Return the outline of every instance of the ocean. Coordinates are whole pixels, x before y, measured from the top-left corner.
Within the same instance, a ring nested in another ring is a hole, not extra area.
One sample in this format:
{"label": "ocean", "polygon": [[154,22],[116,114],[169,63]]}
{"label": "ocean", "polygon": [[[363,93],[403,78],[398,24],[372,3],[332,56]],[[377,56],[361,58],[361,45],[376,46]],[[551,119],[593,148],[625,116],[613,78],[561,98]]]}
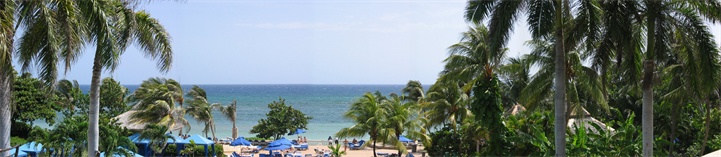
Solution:
{"label": "ocean", "polygon": [[[379,91],[385,95],[392,93],[400,94],[405,85],[197,85],[206,90],[208,97],[208,101],[212,103],[220,103],[224,105],[230,104],[233,100],[237,100],[237,106],[236,125],[238,129],[239,136],[248,137],[254,137],[255,135],[248,132],[260,119],[265,118],[268,111],[267,105],[273,101],[277,101],[281,98],[285,99],[286,105],[290,105],[294,108],[301,111],[307,115],[313,117],[309,122],[307,132],[300,136],[305,136],[310,140],[326,140],[328,136],[332,136],[338,131],[343,128],[353,126],[352,122],[343,118],[343,114],[349,107],[352,102],[360,97],[365,93]],[[232,125],[231,121],[222,116],[219,112],[215,111],[214,116],[216,127],[216,137],[221,138],[231,137]],[[190,134],[202,134],[203,124],[196,121],[190,116],[185,117],[191,124]],[[131,93],[140,85],[124,85]],[[81,85],[80,88],[85,92],[89,90],[89,85]],[[191,84],[182,86],[186,93],[192,86]],[[292,135],[287,138],[294,139],[298,136]],[[43,126],[42,122],[36,123],[37,125]],[[428,85],[423,87],[428,90]],[[208,136],[213,136],[209,132]],[[368,139],[366,135],[363,139]]]}

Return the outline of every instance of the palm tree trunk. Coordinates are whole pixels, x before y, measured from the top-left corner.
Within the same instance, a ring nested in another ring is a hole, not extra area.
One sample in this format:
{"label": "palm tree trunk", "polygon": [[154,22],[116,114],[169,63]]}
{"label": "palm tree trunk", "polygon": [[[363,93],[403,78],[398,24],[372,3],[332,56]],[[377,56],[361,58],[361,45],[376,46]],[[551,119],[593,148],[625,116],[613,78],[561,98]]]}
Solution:
{"label": "palm tree trunk", "polygon": [[651,0],[646,0],[647,6],[647,21],[646,25],[647,29],[647,49],[646,56],[644,64],[644,70],[642,86],[643,97],[642,100],[642,136],[643,146],[642,156],[653,156],[653,88],[652,90],[653,82],[653,77],[655,62],[654,64],[653,58],[655,51],[655,41],[656,9],[657,5],[654,5],[658,2]]}
{"label": "palm tree trunk", "polygon": [[[10,111],[12,91],[12,72],[10,75],[0,76],[0,126],[4,126],[6,127],[1,127],[0,132],[0,149],[10,148],[10,139],[11,121],[12,115]],[[8,156],[8,151],[0,152],[0,156]],[[8,63],[2,63],[5,64],[10,64]]]}
{"label": "palm tree trunk", "polygon": [[235,124],[235,119],[233,119],[232,122],[232,127],[233,125],[232,130],[232,135],[233,139],[236,139],[238,135],[237,131],[236,122]]}
{"label": "palm tree trunk", "polygon": [[704,133],[704,138],[702,142],[702,145],[701,150],[699,156],[701,156],[706,153],[704,153],[707,145],[709,134],[710,121],[711,107],[710,102],[707,100],[705,108],[706,112],[705,118]]}
{"label": "palm tree trunk", "polygon": [[211,130],[213,138],[212,140],[215,141],[216,139],[215,130],[215,126],[214,121],[211,120]]}
{"label": "palm tree trunk", "polygon": [[376,140],[377,136],[375,132],[371,132],[372,135],[370,135],[372,139],[370,140],[373,140],[373,156],[376,157],[377,157],[376,150],[377,138]]}
{"label": "palm tree trunk", "polygon": [[[88,130],[88,139],[87,137],[88,146],[87,150],[88,152],[88,156],[94,157],[99,146],[99,94],[101,71],[102,68],[101,63],[100,52],[100,48],[96,48],[96,51],[92,69],[92,73],[90,93],[89,119]],[[100,47],[100,45],[97,46]]]}
{"label": "palm tree trunk", "polygon": [[562,0],[558,0],[556,4],[555,20],[557,26],[555,36],[555,72],[554,85],[555,91],[554,98],[555,118],[554,125],[555,140],[554,138],[555,146],[555,155],[561,157],[566,157],[565,147],[566,143],[565,139],[566,125],[564,124],[565,120],[565,116],[566,82],[566,76],[565,53],[563,44],[562,17]]}
{"label": "palm tree trunk", "polygon": [[677,143],[676,144],[675,138],[676,140],[676,135],[679,113],[683,111],[677,107],[680,105],[674,104],[673,105],[673,111],[676,111],[671,113],[672,114],[671,119],[671,130],[669,142],[670,140],[672,143],[669,147],[669,153],[670,153],[674,152],[674,148]]}

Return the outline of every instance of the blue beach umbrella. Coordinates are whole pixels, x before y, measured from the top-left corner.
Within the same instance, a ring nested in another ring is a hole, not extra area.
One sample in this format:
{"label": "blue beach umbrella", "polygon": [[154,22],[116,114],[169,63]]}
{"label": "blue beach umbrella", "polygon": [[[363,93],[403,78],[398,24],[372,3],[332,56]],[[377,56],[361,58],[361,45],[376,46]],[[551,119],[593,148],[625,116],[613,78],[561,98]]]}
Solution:
{"label": "blue beach umbrella", "polygon": [[251,145],[251,142],[247,140],[243,137],[238,137],[238,138],[231,142],[230,145],[231,146],[237,146],[242,145],[247,146]]}
{"label": "blue beach umbrella", "polygon": [[294,131],[293,135],[298,135],[306,132],[306,130],[299,128],[297,128],[295,132]]}
{"label": "blue beach umbrella", "polygon": [[284,137],[281,138],[276,140],[272,142],[268,145],[269,147],[274,146],[284,145],[291,146],[292,144],[292,142]]}
{"label": "blue beach umbrella", "polygon": [[402,142],[413,142],[413,140],[409,139],[402,135],[399,137],[399,141]]}

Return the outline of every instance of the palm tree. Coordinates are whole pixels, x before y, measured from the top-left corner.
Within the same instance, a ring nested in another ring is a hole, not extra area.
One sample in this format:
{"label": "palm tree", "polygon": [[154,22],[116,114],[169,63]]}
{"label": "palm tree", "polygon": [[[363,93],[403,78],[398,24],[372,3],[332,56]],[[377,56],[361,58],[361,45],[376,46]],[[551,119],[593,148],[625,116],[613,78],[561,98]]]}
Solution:
{"label": "palm tree", "polygon": [[503,82],[504,90],[502,90],[504,97],[510,101],[508,104],[514,105],[518,103],[523,89],[526,87],[531,80],[531,69],[532,63],[530,59],[529,60],[530,56],[526,54],[517,58],[509,58],[506,64],[499,67],[499,76]]}
{"label": "palm tree", "polygon": [[119,64],[120,56],[128,46],[132,43],[138,44],[144,54],[151,59],[158,61],[157,67],[163,72],[167,72],[172,64],[172,53],[170,41],[170,37],[163,26],[159,22],[144,11],[135,11],[129,2],[114,0],[107,1],[93,0],[79,1],[76,3],[80,6],[82,16],[87,24],[90,41],[94,43],[96,50],[94,54],[90,92],[90,103],[88,137],[88,154],[95,154],[98,147],[99,92],[101,72],[104,68],[112,72]]}
{"label": "palm tree", "polygon": [[[13,51],[17,55],[18,61],[22,63],[22,69],[26,70],[34,61],[40,71],[39,75],[48,85],[53,85],[57,76],[57,66],[59,61],[62,61],[66,71],[70,68],[70,64],[78,58],[73,54],[77,53],[82,46],[82,42],[84,23],[80,22],[81,18],[77,16],[78,8],[72,0],[58,0],[56,1],[6,1],[0,2],[0,126],[9,126],[11,119],[10,109],[12,92],[11,87],[14,69],[12,65]],[[9,148],[10,127],[4,127],[0,129],[0,148]],[[24,31],[18,39],[15,35],[16,29],[22,27]],[[0,156],[7,156],[6,152],[0,152]],[[14,45],[20,46],[16,50]],[[18,44],[14,43],[17,38]]]}
{"label": "palm tree", "polygon": [[395,95],[391,95],[391,96],[388,100],[383,102],[382,107],[384,119],[381,124],[383,129],[381,129],[380,133],[383,137],[379,138],[385,143],[389,143],[395,146],[398,150],[398,154],[401,155],[404,153],[407,153],[406,147],[399,140],[400,136],[404,133],[412,134],[418,137],[422,136],[420,129],[421,129],[419,121],[415,118],[420,118],[418,114],[419,112],[417,104],[413,102],[407,102],[403,101],[404,98]]}
{"label": "palm tree", "polygon": [[487,45],[489,32],[487,28],[480,24],[475,24],[475,27],[471,27],[468,31],[463,33],[462,36],[461,41],[449,47],[450,56],[444,60],[446,64],[443,71],[441,72],[440,81],[456,80],[464,85],[463,89],[465,93],[470,93],[470,90],[481,77],[479,76],[491,74],[501,62],[505,56],[507,49],[503,49],[495,51],[490,49],[489,45]]}
{"label": "palm tree", "polygon": [[131,122],[138,123],[149,123],[167,126],[171,129],[177,128],[174,126],[179,123],[188,126],[188,131],[190,128],[189,123],[184,119],[185,109],[175,106],[175,101],[177,98],[178,89],[181,89],[177,84],[177,82],[172,79],[150,78],[142,83],[139,88],[134,91],[128,98],[128,101],[134,105],[133,109],[137,111],[130,115]]}
{"label": "palm tree", "polygon": [[472,114],[468,108],[470,100],[467,94],[465,94],[457,83],[438,82],[430,87],[427,99],[430,103],[423,107],[426,110],[425,115],[431,126],[435,126],[447,124],[451,125],[454,131],[458,131],[457,126],[461,121]]}
{"label": "palm tree", "polygon": [[[565,113],[566,117],[565,122],[566,124],[572,111],[581,112],[581,108],[591,108],[603,111],[604,113],[608,113],[609,109],[607,102],[604,96],[598,74],[591,68],[583,65],[578,51],[571,51],[566,61],[568,66],[567,71],[567,94],[566,104],[567,109]],[[527,57],[531,63],[541,68],[532,78],[525,88],[521,92],[519,99],[520,102],[526,105],[526,107],[532,110],[536,110],[543,107],[542,104],[547,104],[552,88],[552,74],[556,72],[551,68],[554,64],[553,57],[553,43],[540,40],[533,40],[526,43],[533,48],[532,52]]]}
{"label": "palm tree", "polygon": [[64,117],[69,117],[75,114],[76,107],[79,107],[79,105],[87,105],[88,101],[86,95],[82,93],[82,91],[79,87],[79,83],[75,80],[71,81],[63,79],[63,80],[58,81],[55,92],[58,97],[58,99],[56,103],[64,107],[68,112],[63,111]]}
{"label": "palm tree", "polygon": [[204,132],[206,137],[207,137],[208,132],[212,132],[213,138],[215,140],[215,135],[214,120],[212,112],[213,108],[216,108],[220,106],[220,104],[210,104],[207,100],[207,96],[205,90],[196,85],[194,85],[191,89],[185,96],[190,97],[189,104],[185,112],[190,115],[199,122],[203,122],[205,125],[203,132]]}
{"label": "palm tree", "polygon": [[230,105],[223,107],[218,107],[218,109],[222,114],[225,117],[231,121],[233,126],[232,129],[232,137],[234,140],[238,136],[236,124],[236,114],[237,110],[236,109],[237,102],[235,99]]}
{"label": "palm tree", "polygon": [[[11,114],[12,81],[14,77],[14,69],[12,65],[12,59],[13,45],[15,29],[14,30],[15,1],[0,1],[0,125],[5,126],[11,126],[12,112]],[[11,127],[0,128],[0,148],[5,149],[10,147],[10,135]],[[8,153],[4,152],[0,152],[0,156],[8,156]]]}
{"label": "palm tree", "polygon": [[[526,13],[530,31],[534,39],[544,38],[552,36],[556,39],[565,39],[565,37],[580,39],[586,39],[587,43],[587,47],[593,47],[590,43],[596,39],[597,25],[593,25],[598,14],[596,9],[597,1],[593,0],[574,3],[579,5],[574,5],[575,9],[570,8],[571,6],[569,1],[559,0],[554,1],[536,0],[502,1],[469,1],[466,10],[465,16],[467,21],[479,23],[484,20],[488,20],[489,30],[488,41],[494,41],[487,43],[490,51],[500,51],[500,48],[507,44],[510,34],[513,29],[513,24],[517,19],[519,14]],[[565,117],[566,83],[566,67],[565,56],[567,46],[575,47],[575,44],[565,45],[564,40],[555,40],[555,54],[554,58],[555,64],[554,90],[555,127],[554,131],[555,135],[556,156],[566,156],[565,151],[565,126],[564,121]],[[571,31],[570,36],[564,36],[564,29],[567,24],[565,21],[572,17],[570,11],[575,10],[577,18],[584,19],[576,21],[574,25],[580,31]]]}
{"label": "palm tree", "polygon": [[175,140],[175,137],[169,134],[167,134],[169,128],[168,127],[164,125],[159,125],[151,124],[146,126],[146,129],[143,130],[138,138],[142,139],[146,139],[150,141],[149,145],[150,145],[152,150],[155,152],[154,154],[160,153],[165,147],[169,138]]}
{"label": "palm tree", "polygon": [[384,110],[382,108],[382,102],[385,101],[382,95],[378,91],[374,94],[367,92],[359,99],[355,100],[351,107],[344,115],[345,118],[354,121],[356,124],[350,127],[341,129],[340,131],[336,133],[336,136],[340,138],[351,137],[361,137],[366,135],[366,134],[370,136],[370,140],[367,142],[373,142],[373,153],[376,157],[376,143],[379,139],[380,134],[382,119],[384,114]]}
{"label": "palm tree", "polygon": [[402,90],[403,94],[407,97],[403,97],[413,102],[418,102],[421,100],[425,97],[423,87],[419,81],[415,80],[412,80],[407,83],[407,85]]}
{"label": "palm tree", "polygon": [[[653,85],[654,73],[658,70],[657,61],[672,53],[669,43],[673,40],[673,34],[677,31],[683,31],[683,36],[695,40],[690,43],[694,51],[681,55],[689,55],[685,57],[696,59],[695,61],[685,62],[688,73],[697,74],[694,80],[695,87],[697,95],[707,95],[713,91],[713,88],[719,85],[719,73],[718,56],[715,43],[710,32],[704,23],[702,19],[708,19],[715,22],[721,19],[717,14],[721,9],[718,1],[711,1],[706,3],[665,1],[653,1],[647,0],[641,5],[645,5],[645,25],[647,32],[646,39],[646,52],[642,55],[644,56],[642,85],[643,97],[642,131],[643,133],[643,156],[653,156]],[[700,153],[704,153],[704,148],[702,148]],[[707,134],[703,141],[707,140]]]}

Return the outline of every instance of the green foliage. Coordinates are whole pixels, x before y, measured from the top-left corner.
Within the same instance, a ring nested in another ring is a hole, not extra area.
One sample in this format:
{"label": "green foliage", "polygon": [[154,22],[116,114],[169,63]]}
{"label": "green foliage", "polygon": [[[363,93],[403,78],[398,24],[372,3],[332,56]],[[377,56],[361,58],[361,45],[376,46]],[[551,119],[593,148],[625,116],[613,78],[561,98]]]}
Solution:
{"label": "green foliage", "polygon": [[56,112],[59,109],[53,101],[57,98],[53,95],[49,95],[50,91],[41,80],[32,77],[30,73],[24,73],[20,76],[15,78],[13,88],[13,112],[12,118],[14,121],[31,122],[42,118],[46,122],[51,125],[55,122]]}
{"label": "green foliage", "polygon": [[508,150],[505,136],[507,131],[505,125],[501,119],[503,112],[503,108],[502,106],[497,77],[493,76],[483,77],[473,89],[473,100],[470,109],[475,116],[475,120],[481,122],[481,125],[489,131],[488,135],[490,136],[488,140],[489,145],[485,151],[484,150],[485,155],[495,156],[507,154]]}
{"label": "green foliage", "polygon": [[10,139],[10,145],[12,146],[16,146],[21,145],[27,143],[27,140],[23,138],[14,136],[13,135]]}
{"label": "green foliage", "polygon": [[[194,156],[196,153],[199,147],[195,144],[194,140],[190,140],[190,143],[185,145],[183,150],[180,151],[180,154],[183,155],[187,155]],[[203,150],[202,146],[201,148],[200,146],[200,150]]]}
{"label": "green foliage", "polygon": [[330,151],[331,149],[331,156],[334,157],[341,157],[346,154],[346,151],[342,150],[342,146],[340,143],[335,145],[329,145],[328,147]]}
{"label": "green foliage", "polygon": [[[118,121],[107,118],[100,118],[100,127],[99,125],[100,133],[100,140],[100,144],[99,151],[104,152],[107,154],[119,154],[125,156],[132,156],[132,152],[135,152],[137,149],[135,145],[126,135],[131,132],[123,127],[120,127],[120,123],[116,122]],[[119,147],[122,147],[126,149],[120,149]]]}
{"label": "green foliage", "polygon": [[182,89],[178,82],[172,79],[156,78],[151,78],[142,82],[138,89],[137,89],[126,99],[137,108],[137,111],[130,115],[130,121],[136,123],[149,123],[168,126],[171,128],[175,128],[175,123],[182,123],[190,129],[190,125],[184,117],[185,115],[185,110],[180,107],[176,107],[176,102],[181,103],[182,107],[183,97]]}
{"label": "green foliage", "polygon": [[175,156],[179,155],[177,153],[177,145],[175,144],[168,144],[164,150],[163,156]]}
{"label": "green foliage", "polygon": [[145,128],[140,134],[139,139],[147,139],[150,141],[149,145],[152,150],[157,153],[160,153],[165,147],[169,138],[174,139],[175,139],[175,136],[174,136],[167,134],[168,130],[168,127],[163,125],[152,124],[148,124]]}
{"label": "green foliage", "polygon": [[257,137],[266,138],[273,137],[277,139],[284,135],[290,135],[298,128],[307,128],[308,120],[310,120],[312,117],[306,115],[300,111],[295,109],[290,106],[286,106],[284,99],[280,98],[279,97],[279,101],[274,101],[267,106],[271,110],[266,114],[267,118],[259,120],[257,125],[253,127],[250,131],[250,133],[258,134]]}
{"label": "green foliage", "polygon": [[107,117],[115,117],[120,114],[129,110],[131,108],[127,104],[125,100],[126,95],[128,94],[128,90],[118,82],[111,78],[104,78],[100,87],[100,114]]}
{"label": "green foliage", "polygon": [[79,113],[87,113],[89,109],[89,96],[82,91],[79,86],[78,82],[75,80],[71,81],[63,79],[63,80],[58,81],[55,91],[55,95],[57,95],[58,99],[56,102],[62,109],[61,112],[65,117],[69,117],[74,116],[78,109],[80,110]]}
{"label": "green foliage", "polygon": [[12,127],[11,128],[11,136],[16,136],[24,138],[27,138],[32,128],[31,127],[29,124],[21,122],[20,122],[15,121],[11,122]]}
{"label": "green foliage", "polygon": [[425,147],[425,150],[428,152],[429,156],[466,156],[462,153],[467,151],[471,149],[468,144],[464,144],[458,145],[459,141],[463,141],[461,134],[452,130],[451,126],[445,126],[438,131],[430,133],[431,141],[431,145]]}

